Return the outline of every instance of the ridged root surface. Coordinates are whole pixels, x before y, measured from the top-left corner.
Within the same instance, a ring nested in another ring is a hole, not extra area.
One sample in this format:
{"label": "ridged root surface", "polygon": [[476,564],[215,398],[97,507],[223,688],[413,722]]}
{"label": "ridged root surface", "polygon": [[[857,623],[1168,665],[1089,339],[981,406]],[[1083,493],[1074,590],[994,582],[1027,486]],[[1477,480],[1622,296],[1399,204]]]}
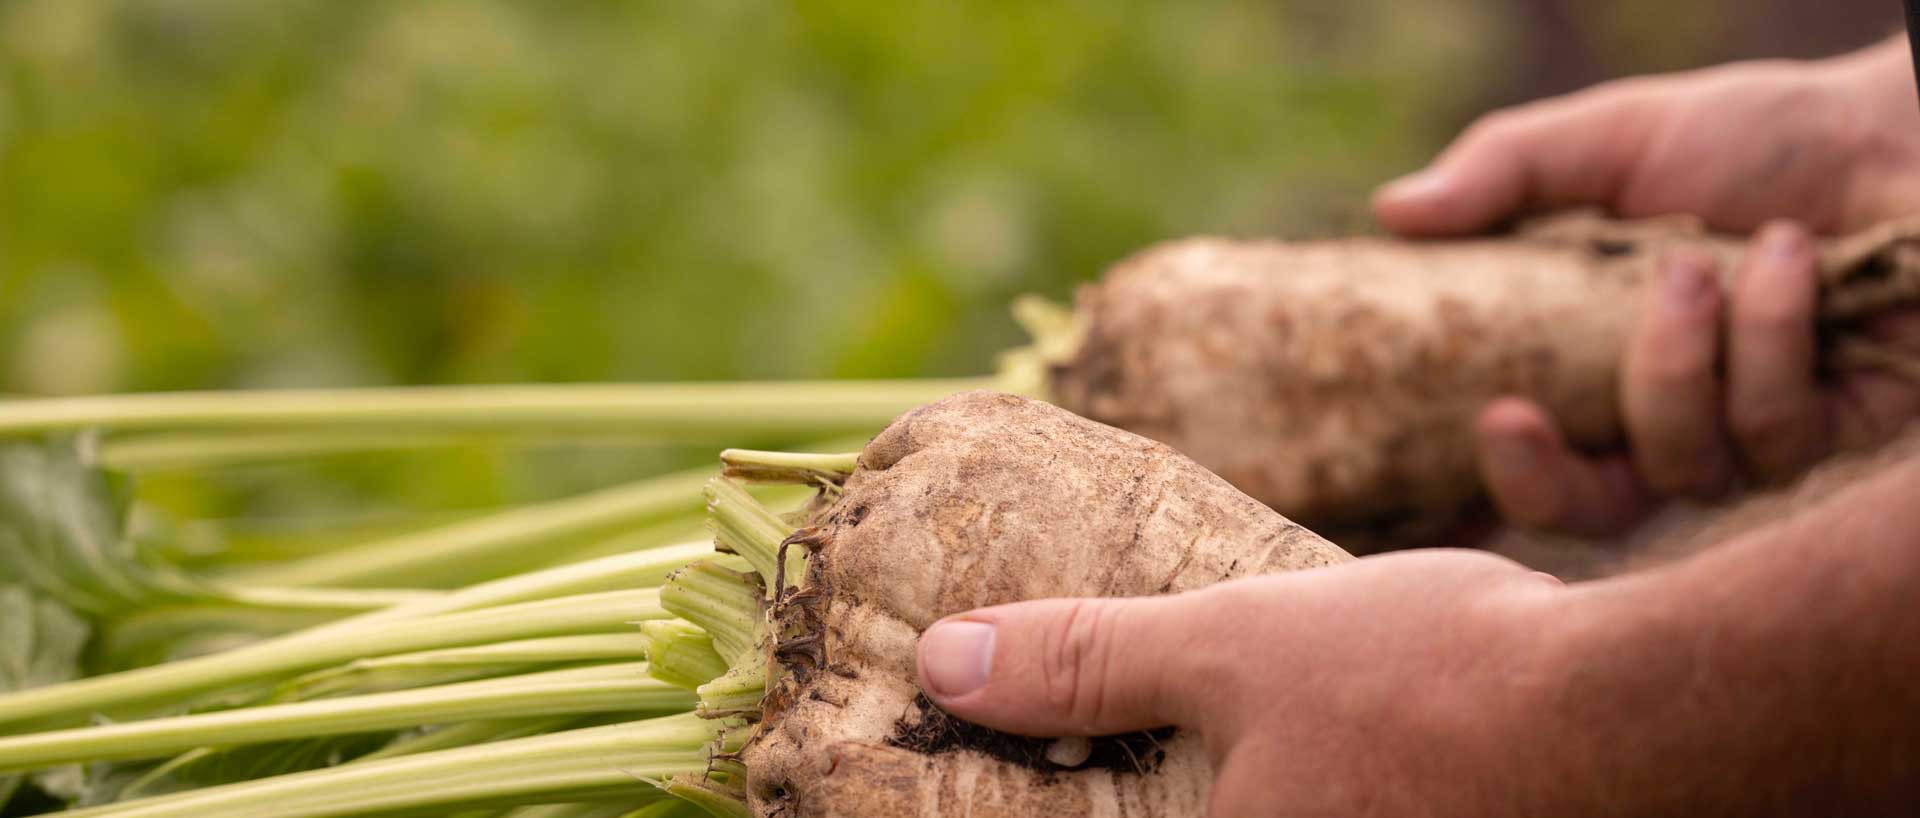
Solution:
{"label": "ridged root surface", "polygon": [[761,728],[744,753],[754,814],[795,818],[1122,816],[1177,818],[1204,814],[1211,771],[1200,736],[1168,731],[1095,741],[1094,761],[1070,770],[1039,757],[1045,742],[954,725],[919,697],[915,673],[916,637],[940,617],[982,606],[1062,596],[1130,596],[1175,593],[1242,576],[1336,564],[1349,555],[1265,507],[1165,446],[1025,398],[976,391],[931,404],[898,419],[867,446],[842,495],[792,540],[814,549],[808,585],[775,606],[783,682],[769,695]]}
{"label": "ridged root surface", "polygon": [[[1578,446],[1608,445],[1621,439],[1617,379],[1630,330],[1663,257],[1684,247],[1714,255],[1730,286],[1747,241],[1708,235],[1687,221],[1619,222],[1575,216],[1538,224],[1512,237],[1436,242],[1370,238],[1301,242],[1189,239],[1153,247],[1115,266],[1101,283],[1082,289],[1075,313],[1085,334],[1070,357],[1052,363],[1049,387],[1055,402],[1080,414],[1168,443],[1281,513],[1323,532],[1388,529],[1445,515],[1480,493],[1470,430],[1477,411],[1496,396],[1522,395],[1542,403]],[[1829,368],[1881,368],[1915,376],[1915,353],[1876,348],[1858,331],[1862,320],[1920,301],[1920,221],[1890,224],[1821,246],[1823,360]]]}

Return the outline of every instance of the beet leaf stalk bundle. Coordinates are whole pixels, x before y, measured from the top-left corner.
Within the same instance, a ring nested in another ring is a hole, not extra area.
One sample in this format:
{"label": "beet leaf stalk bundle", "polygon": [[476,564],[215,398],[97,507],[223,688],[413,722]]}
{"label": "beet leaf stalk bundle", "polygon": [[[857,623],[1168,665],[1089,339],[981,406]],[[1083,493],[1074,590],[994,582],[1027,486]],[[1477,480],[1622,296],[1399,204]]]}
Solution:
{"label": "beet leaf stalk bundle", "polygon": [[[396,601],[385,607],[207,654],[92,676],[17,679],[0,698],[0,776],[31,775],[42,790],[70,795],[74,816],[309,817],[466,810],[475,815],[740,815],[746,807],[736,755],[765,695],[767,588],[792,525],[731,480],[713,479],[694,498],[710,507],[711,541],[643,548]],[[776,482],[834,487],[852,468],[853,456],[728,452],[730,468]],[[85,621],[41,599],[18,585],[0,586],[10,628],[35,628],[36,616],[65,631],[44,639],[83,638]],[[58,646],[25,641],[4,647],[33,659]],[[797,553],[789,560],[797,577],[805,565]]]}

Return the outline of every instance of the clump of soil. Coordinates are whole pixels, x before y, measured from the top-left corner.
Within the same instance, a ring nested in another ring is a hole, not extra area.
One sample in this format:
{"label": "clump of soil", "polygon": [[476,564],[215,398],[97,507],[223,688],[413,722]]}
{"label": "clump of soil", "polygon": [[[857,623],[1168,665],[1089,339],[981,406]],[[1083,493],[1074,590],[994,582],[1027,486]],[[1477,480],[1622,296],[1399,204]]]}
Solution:
{"label": "clump of soil", "polygon": [[921,694],[913,701],[913,712],[896,721],[894,734],[888,737],[887,744],[927,755],[938,755],[966,750],[983,754],[1049,776],[1068,769],[1102,769],[1120,775],[1153,773],[1167,756],[1163,745],[1177,733],[1173,727],[1090,739],[1090,755],[1084,763],[1071,767],[1064,767],[1049,760],[1047,753],[1054,740],[1003,733],[952,717]]}

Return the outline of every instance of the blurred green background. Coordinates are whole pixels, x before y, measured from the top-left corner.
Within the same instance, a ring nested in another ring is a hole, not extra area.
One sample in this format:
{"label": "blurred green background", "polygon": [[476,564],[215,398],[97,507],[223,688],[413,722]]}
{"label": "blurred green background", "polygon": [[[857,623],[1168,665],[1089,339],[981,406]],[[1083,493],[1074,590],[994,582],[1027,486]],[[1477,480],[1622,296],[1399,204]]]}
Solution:
{"label": "blurred green background", "polygon": [[[39,394],[282,385],[908,375],[983,372],[995,351],[1018,340],[1003,305],[1022,290],[1058,295],[1141,244],[1194,231],[1297,234],[1360,228],[1367,188],[1423,159],[1476,107],[1505,92],[1554,21],[1523,2],[1178,2],[662,2],[263,2],[252,0],[7,0],[0,10],[0,380],[8,391]],[[1723,25],[1755,4],[1586,3],[1583,58],[1627,72],[1704,61]]]}
{"label": "blurred green background", "polygon": [[[908,376],[986,372],[995,352],[1022,340],[1004,310],[1010,296],[1031,290],[1061,299],[1112,261],[1151,241],[1196,232],[1299,235],[1368,229],[1364,198],[1374,184],[1420,163],[1480,109],[1625,73],[1690,66],[1748,54],[1830,54],[1893,30],[1899,8],[1889,3],[1486,0],[876,2],[872,0],[556,2],[289,0],[0,0],[0,389],[29,395],[200,388],[536,381]],[[495,487],[468,500],[526,493]]]}

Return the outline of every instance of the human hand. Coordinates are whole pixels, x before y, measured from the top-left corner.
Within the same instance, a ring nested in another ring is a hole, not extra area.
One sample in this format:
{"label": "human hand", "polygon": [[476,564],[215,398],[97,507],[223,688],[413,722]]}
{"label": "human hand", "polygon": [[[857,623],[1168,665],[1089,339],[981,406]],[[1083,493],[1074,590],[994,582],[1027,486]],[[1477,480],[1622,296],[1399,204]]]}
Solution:
{"label": "human hand", "polygon": [[[1852,56],[1822,63],[1739,64],[1690,74],[1627,81],[1489,116],[1469,130],[1426,171],[1386,187],[1375,207],[1387,226],[1410,235],[1440,235],[1484,229],[1530,209],[1599,204],[1625,217],[1688,212],[1721,229],[1749,231],[1771,216],[1786,216],[1825,230],[1853,230],[1920,207],[1920,123],[1904,42],[1891,42]],[[1484,409],[1475,428],[1483,480],[1505,519],[1526,526],[1594,536],[1620,533],[1665,497],[1712,498],[1743,482],[1789,478],[1834,451],[1864,447],[1886,440],[1920,409],[1920,394],[1907,382],[1870,372],[1823,378],[1817,371],[1814,252],[1805,229],[1778,221],[1763,229],[1726,294],[1711,261],[1694,255],[1666,259],[1626,350],[1620,386],[1625,448],[1601,453],[1576,453],[1541,407],[1517,398],[1497,401]],[[1920,338],[1920,320],[1904,315],[1868,326],[1870,338],[1907,347]]]}
{"label": "human hand", "polygon": [[[1797,475],[1833,452],[1866,448],[1890,439],[1920,411],[1920,390],[1908,379],[1875,371],[1818,372],[1815,320],[1817,281],[1813,242],[1804,229],[1783,221],[1761,231],[1743,261],[1730,292],[1723,293],[1712,259],[1684,253],[1665,259],[1630,335],[1621,370],[1621,413],[1627,440],[1622,448],[1593,454],[1575,451],[1543,408],[1522,398],[1503,398],[1482,409],[1475,428],[1481,476],[1494,503],[1507,521],[1530,527],[1588,536],[1619,534],[1665,498],[1713,499],[1747,482],[1777,482]],[[1869,323],[1866,336],[1885,344],[1911,347],[1920,337],[1920,313],[1896,313]]]}
{"label": "human hand", "polygon": [[1528,727],[1528,712],[1542,700],[1544,650],[1536,624],[1549,621],[1564,590],[1558,582],[1499,557],[1467,551],[1409,551],[1325,569],[1239,580],[1176,596],[1123,599],[1048,600],[987,608],[943,619],[920,637],[920,685],[937,704],[956,716],[1007,731],[1036,736],[1105,735],[1170,725],[1202,734],[1216,775],[1208,814],[1214,818],[1266,815],[1564,815],[1533,799],[1565,782],[1529,780],[1548,745],[1568,738]]}
{"label": "human hand", "polygon": [[1690,213],[1720,231],[1748,232],[1775,218],[1794,219],[1821,233],[1846,232],[1913,211],[1920,200],[1920,112],[1903,37],[1849,55],[1813,63],[1779,61],[1738,63],[1699,71],[1610,82],[1584,91],[1489,114],[1475,123],[1426,169],[1382,187],[1374,199],[1375,214],[1388,229],[1409,237],[1481,233],[1525,213],[1596,205],[1624,218]]}

